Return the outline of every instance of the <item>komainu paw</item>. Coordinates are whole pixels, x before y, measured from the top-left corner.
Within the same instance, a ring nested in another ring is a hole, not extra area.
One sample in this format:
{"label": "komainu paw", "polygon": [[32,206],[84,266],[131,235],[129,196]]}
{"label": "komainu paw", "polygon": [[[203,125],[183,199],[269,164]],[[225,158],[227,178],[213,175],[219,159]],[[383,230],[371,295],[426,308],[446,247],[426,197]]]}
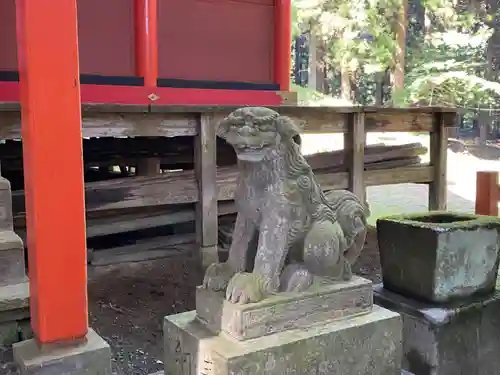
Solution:
{"label": "komainu paw", "polygon": [[203,282],[203,287],[215,291],[222,291],[226,290],[229,282],[236,272],[233,269],[229,264],[225,262],[226,263],[214,263],[209,266],[206,271]]}
{"label": "komainu paw", "polygon": [[269,293],[267,289],[268,284],[264,276],[256,273],[245,273],[241,272],[234,275],[230,281],[226,291],[226,300],[235,303],[244,304],[258,302],[264,299]]}

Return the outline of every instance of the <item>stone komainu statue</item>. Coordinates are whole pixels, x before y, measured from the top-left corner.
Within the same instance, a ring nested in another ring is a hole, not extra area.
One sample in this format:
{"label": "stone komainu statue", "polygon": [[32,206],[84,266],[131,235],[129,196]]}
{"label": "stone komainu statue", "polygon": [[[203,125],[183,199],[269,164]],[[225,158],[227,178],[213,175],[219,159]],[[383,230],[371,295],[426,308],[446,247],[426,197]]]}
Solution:
{"label": "stone komainu statue", "polygon": [[236,110],[220,123],[217,134],[234,147],[238,157],[239,179],[235,198],[238,211],[228,262],[211,264],[206,272],[203,285],[215,291],[226,291],[226,299],[234,303],[258,302],[269,294],[287,291],[301,292],[312,284],[314,276],[321,276],[335,281],[351,279],[351,267],[363,248],[366,235],[366,218],[365,205],[352,193],[346,190],[340,190],[323,193],[310,167],[300,151],[300,129],[290,118],[282,116],[269,108],[250,107]]}

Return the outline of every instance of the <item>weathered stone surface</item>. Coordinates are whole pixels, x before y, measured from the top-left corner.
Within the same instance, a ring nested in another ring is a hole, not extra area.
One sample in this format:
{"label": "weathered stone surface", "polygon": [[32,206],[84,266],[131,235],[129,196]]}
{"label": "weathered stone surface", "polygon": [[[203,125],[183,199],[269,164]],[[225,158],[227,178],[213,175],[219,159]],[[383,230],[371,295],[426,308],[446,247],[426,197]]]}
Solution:
{"label": "weathered stone surface", "polygon": [[16,310],[29,308],[29,282],[23,282],[23,283],[0,286],[0,317],[2,312],[14,311]]}
{"label": "weathered stone surface", "polygon": [[402,215],[377,220],[377,229],[384,286],[391,291],[419,299],[437,302],[445,302],[455,299],[465,298],[477,294],[487,294],[494,291],[499,262],[500,218],[487,217],[465,214],[454,214],[447,212],[433,212],[426,214]]}
{"label": "weathered stone surface", "polygon": [[216,333],[222,331],[238,340],[247,340],[291,329],[305,328],[319,323],[323,324],[338,319],[370,312],[372,307],[373,295],[372,282],[354,275],[351,280],[343,283],[331,284],[318,282],[303,293],[279,293],[260,302],[249,304],[236,304],[226,301],[222,292],[216,292],[199,286],[196,295],[197,317],[211,330]]}
{"label": "weathered stone surface", "polygon": [[18,321],[19,331],[19,335],[20,341],[23,341],[31,339],[35,336],[34,335],[31,325],[31,323],[30,319],[26,319]]}
{"label": "weathered stone surface", "polygon": [[0,176],[0,231],[13,231],[12,203],[12,198],[10,182],[6,179]]}
{"label": "weathered stone surface", "polygon": [[16,309],[12,310],[0,311],[0,323],[8,322],[13,321],[20,321],[24,320],[29,319],[30,315],[29,307],[25,307],[27,308]]}
{"label": "weathered stone surface", "polygon": [[234,147],[238,158],[239,180],[235,195],[238,211],[233,237],[227,262],[214,263],[207,268],[203,285],[214,291],[226,291],[225,297],[228,301],[242,304],[259,302],[271,295],[281,292],[302,292],[310,287],[315,276],[329,277],[334,282],[344,282],[352,277],[351,267],[363,248],[367,229],[365,204],[354,194],[346,190],[338,190],[324,194],[300,149],[300,127],[290,119],[269,108],[257,107],[246,107],[235,110],[218,125],[218,135]]}
{"label": "weathered stone surface", "polygon": [[94,331],[90,329],[85,340],[80,343],[71,346],[57,347],[49,349],[45,348],[41,349],[34,339],[29,340],[14,344],[14,359],[20,370],[21,375],[111,375],[111,351],[109,345]]}
{"label": "weathered stone surface", "polygon": [[24,246],[21,238],[12,231],[0,231],[0,286],[4,285],[20,283],[26,279]]}
{"label": "weathered stone surface", "polygon": [[9,346],[19,341],[19,330],[18,323],[15,321],[0,323],[0,347],[5,346]]}
{"label": "weathered stone surface", "polygon": [[29,321],[29,286],[27,282],[4,286],[0,286],[0,346],[9,346],[20,341],[21,336],[21,331],[20,322],[25,321]]}
{"label": "weathered stone surface", "polygon": [[416,375],[455,375],[459,374],[474,375],[500,375],[500,290],[487,297],[480,297],[470,298],[468,302],[455,302],[441,306],[413,300],[386,290],[379,284],[374,290],[374,299],[376,303],[401,314],[403,321],[403,367]]}
{"label": "weathered stone surface", "polygon": [[230,375],[280,375],[284,374],[317,375],[321,374],[350,375],[394,375],[400,373],[401,349],[401,321],[399,315],[375,305],[371,313],[303,329],[290,330],[248,341],[237,341],[225,335],[216,335],[208,330],[196,317],[196,311],[166,317],[164,323],[165,355],[165,375],[200,375],[205,374]]}

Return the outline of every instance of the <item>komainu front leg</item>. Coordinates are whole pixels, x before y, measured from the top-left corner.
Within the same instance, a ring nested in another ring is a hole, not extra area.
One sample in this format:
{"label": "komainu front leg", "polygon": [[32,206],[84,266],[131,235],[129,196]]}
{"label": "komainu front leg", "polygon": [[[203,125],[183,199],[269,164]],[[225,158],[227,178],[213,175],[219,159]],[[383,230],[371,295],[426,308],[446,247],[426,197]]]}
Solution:
{"label": "komainu front leg", "polygon": [[235,225],[232,242],[229,252],[229,257],[227,262],[211,264],[207,269],[204,277],[203,286],[214,291],[225,291],[231,278],[237,273],[241,272],[245,269],[248,250],[248,246],[255,233],[255,226],[252,221],[240,213],[239,212]]}
{"label": "komainu front leg", "polygon": [[226,291],[226,299],[231,302],[243,304],[260,301],[268,295],[279,291],[280,280],[280,276],[287,254],[287,243],[289,227],[288,215],[286,215],[286,209],[274,209],[273,213],[263,214],[263,222],[260,228],[258,248],[252,273],[239,272],[232,278]]}

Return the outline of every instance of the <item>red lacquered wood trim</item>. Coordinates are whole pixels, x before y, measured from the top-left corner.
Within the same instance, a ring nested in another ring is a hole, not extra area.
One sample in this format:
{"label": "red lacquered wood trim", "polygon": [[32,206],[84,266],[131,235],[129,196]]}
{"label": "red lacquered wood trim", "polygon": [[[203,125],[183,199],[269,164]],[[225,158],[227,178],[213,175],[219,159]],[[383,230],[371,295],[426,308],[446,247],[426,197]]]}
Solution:
{"label": "red lacquered wood trim", "polygon": [[494,172],[478,171],[476,179],[476,190],[475,213],[479,215],[483,215],[498,216],[498,204],[500,196],[498,181],[498,172]]}
{"label": "red lacquered wood trim", "polygon": [[291,0],[275,0],[275,31],[274,40],[275,45],[274,68],[275,83],[279,84],[281,91],[290,91],[291,51]]}
{"label": "red lacquered wood trim", "polygon": [[158,44],[157,29],[158,11],[157,0],[135,0],[135,40],[136,62],[136,74],[145,79],[145,85],[151,88],[155,87],[158,76]]}
{"label": "red lacquered wood trim", "polygon": [[[237,90],[166,88],[155,88],[156,97],[153,104],[169,105],[209,105],[213,106],[218,105],[256,105],[269,106],[280,105],[286,102],[286,97],[275,91]],[[152,102],[148,96],[150,93],[150,89],[146,87],[107,85],[87,85],[81,84],[81,93],[82,103],[125,104],[152,104]],[[19,83],[15,82],[0,82],[0,102],[16,102],[20,101]]]}

